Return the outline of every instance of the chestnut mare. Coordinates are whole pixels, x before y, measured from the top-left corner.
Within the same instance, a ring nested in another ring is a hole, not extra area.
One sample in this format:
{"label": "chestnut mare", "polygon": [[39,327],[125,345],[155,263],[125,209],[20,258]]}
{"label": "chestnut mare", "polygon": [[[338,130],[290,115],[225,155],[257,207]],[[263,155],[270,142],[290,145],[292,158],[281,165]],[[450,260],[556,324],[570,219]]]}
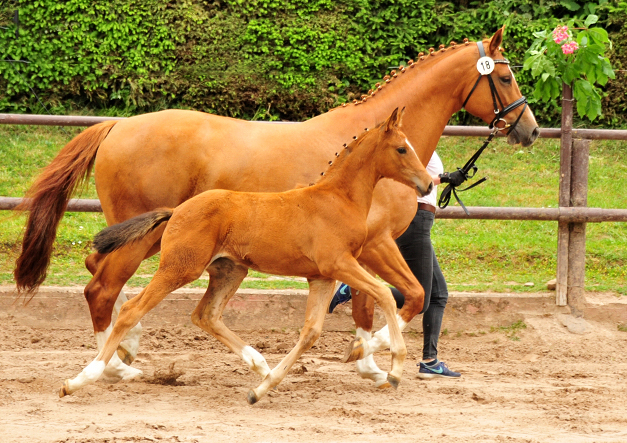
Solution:
{"label": "chestnut mare", "polygon": [[[316,185],[279,193],[247,193],[223,190],[206,191],[186,201],[173,210],[156,210],[109,227],[95,236],[94,245],[99,253],[124,252],[124,245],[150,237],[154,241],[162,236],[160,265],[151,282],[140,294],[123,305],[111,334],[96,358],[75,379],[66,381],[58,394],[62,397],[99,378],[112,357],[118,358],[116,349],[129,330],[148,312],[173,291],[199,278],[206,269],[210,274],[209,287],[191,316],[193,323],[213,335],[241,358],[263,378],[262,385],[248,392],[248,402],[253,405],[271,389],[278,385],[301,355],[312,346],[321,334],[323,321],[337,280],[348,282],[352,287],[371,295],[383,309],[390,331],[392,366],[387,381],[396,388],[400,381],[406,350],[396,317],[396,305],[389,289],[362,268],[357,260],[368,234],[367,219],[376,185],[381,178],[387,177],[406,185],[423,197],[433,189],[433,182],[400,128],[403,113],[395,109],[387,120],[370,131],[366,131],[339,154],[336,161]],[[310,287],[304,324],[298,342],[288,355],[272,370],[262,356],[222,323],[222,311],[248,273],[249,268],[268,273],[306,277]]]}
{"label": "chestnut mare", "polygon": [[[32,186],[28,194],[31,198],[26,208],[30,211],[22,249],[14,274],[19,291],[34,291],[44,280],[58,224],[72,193],[94,166],[96,186],[107,224],[111,225],[160,207],[174,207],[205,190],[218,188],[242,191],[278,192],[313,182],[341,144],[385,117],[396,107],[405,107],[405,135],[418,149],[418,156],[423,164],[427,164],[450,117],[461,108],[470,92],[475,91],[465,105],[468,112],[490,123],[494,117],[493,98],[487,81],[477,82],[478,46],[467,42],[433,51],[395,72],[360,101],[297,124],[277,124],[245,121],[192,111],[172,110],[137,116],[125,120],[105,122],[87,129],[65,146]],[[400,254],[394,240],[406,229],[416,212],[416,196],[413,191],[391,180],[381,180],[376,188],[368,221],[368,235],[359,262],[402,292],[407,300],[398,316],[405,325],[422,310],[423,291]],[[144,259],[159,252],[160,240],[150,235],[130,248],[106,254],[94,253],[87,258],[86,266],[94,276],[85,289],[99,349],[106,339],[113,315],[126,299],[122,288]],[[527,106],[503,117],[510,123],[518,120],[518,124],[508,130],[508,142],[531,145],[539,133],[533,114]],[[372,328],[373,300],[360,292],[353,297],[353,314],[359,335],[369,341]],[[497,91],[506,106],[522,96],[511,71],[505,64],[497,64],[493,73]],[[137,355],[141,326],[137,324],[117,351],[129,365]],[[371,378],[379,386],[387,386],[387,375],[376,367],[371,355],[358,362],[358,370],[363,377]],[[486,53],[494,59],[501,59],[502,28],[483,43]],[[121,369],[108,368],[105,372],[111,378],[131,378],[136,371],[128,365]],[[368,346],[369,353],[386,344],[384,333],[378,346]]]}

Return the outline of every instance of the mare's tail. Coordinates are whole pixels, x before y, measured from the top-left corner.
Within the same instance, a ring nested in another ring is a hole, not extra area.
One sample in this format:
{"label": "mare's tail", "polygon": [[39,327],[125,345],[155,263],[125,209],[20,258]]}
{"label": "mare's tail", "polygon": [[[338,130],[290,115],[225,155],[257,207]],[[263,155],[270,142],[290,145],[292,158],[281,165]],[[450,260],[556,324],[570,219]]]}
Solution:
{"label": "mare's tail", "polygon": [[126,245],[126,244],[140,240],[163,223],[168,221],[171,217],[173,213],[173,209],[162,209],[145,213],[115,225],[110,226],[99,232],[94,238],[93,245],[97,252],[103,254],[112,252]]}
{"label": "mare's tail", "polygon": [[19,292],[34,292],[44,281],[49,264],[58,225],[64,213],[69,199],[77,187],[86,182],[92,168],[98,148],[111,129],[118,122],[113,120],[94,125],[78,135],[67,144],[43,171],[26,194],[27,199],[16,209],[30,211],[23,239],[21,253],[16,262],[14,276]]}

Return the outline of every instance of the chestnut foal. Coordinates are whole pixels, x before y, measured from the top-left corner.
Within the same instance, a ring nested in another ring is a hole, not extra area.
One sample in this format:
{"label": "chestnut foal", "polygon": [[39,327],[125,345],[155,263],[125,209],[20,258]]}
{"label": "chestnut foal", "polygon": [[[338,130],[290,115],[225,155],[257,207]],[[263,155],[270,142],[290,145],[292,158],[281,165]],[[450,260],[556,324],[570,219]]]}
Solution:
{"label": "chestnut foal", "polygon": [[[387,381],[396,388],[400,382],[406,350],[397,319],[395,303],[389,289],[363,269],[357,261],[368,234],[367,218],[376,184],[383,176],[398,181],[425,195],[433,188],[433,182],[400,128],[402,114],[397,107],[386,121],[370,131],[365,132],[342,151],[335,162],[315,185],[280,193],[248,193],[220,190],[207,191],[194,197],[175,208],[149,212],[103,230],[95,238],[94,244],[99,253],[108,253],[131,244],[155,232],[162,236],[160,265],[151,282],[139,295],[124,304],[110,336],[97,356],[76,378],[65,382],[58,395],[62,397],[99,378],[112,357],[117,358],[116,349],[125,336],[143,317],[172,291],[199,278],[206,268],[210,275],[209,288],[191,316],[194,324],[212,334],[247,363],[249,367],[263,377],[262,384],[248,392],[248,403],[254,404],[281,381],[295,362],[319,337],[326,311],[334,290],[335,280],[340,280],[372,296],[384,311],[390,334],[392,365]],[[306,319],[297,345],[272,371],[263,357],[223,324],[221,313],[250,268],[267,273],[307,277],[310,288],[306,311]]]}

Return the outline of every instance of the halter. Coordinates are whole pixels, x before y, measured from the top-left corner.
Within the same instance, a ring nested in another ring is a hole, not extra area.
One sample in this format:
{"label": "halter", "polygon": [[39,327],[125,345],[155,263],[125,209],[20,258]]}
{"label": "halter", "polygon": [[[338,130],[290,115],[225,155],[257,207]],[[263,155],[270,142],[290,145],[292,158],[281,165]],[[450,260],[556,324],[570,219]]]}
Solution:
{"label": "halter", "polygon": [[[507,129],[513,130],[516,126],[521,118],[528,104],[525,96],[523,96],[507,106],[504,106],[493,81],[491,74],[484,74],[480,73],[478,78],[463,104],[461,108],[464,108],[478,85],[483,76],[487,76],[489,84],[493,102],[495,117],[489,125],[489,129],[497,128],[496,131]],[[521,112],[514,123],[510,125],[503,117],[516,108],[524,104],[523,110]],[[482,41],[477,41],[477,45],[479,52],[481,58],[486,57]],[[504,58],[502,59],[492,59],[493,63],[498,64],[510,64],[509,60]],[[503,122],[505,125],[500,128],[496,126],[499,122]]]}
{"label": "halter", "polygon": [[[493,102],[495,117],[488,126],[492,131],[482,146],[466,163],[463,168],[458,168],[459,171],[463,173],[466,179],[470,179],[474,177],[478,169],[475,163],[481,154],[500,130],[509,129],[508,134],[516,127],[528,105],[526,97],[523,96],[507,106],[504,106],[496,88],[490,73],[484,74],[480,72],[479,76],[473,87],[463,103],[462,108],[465,108],[466,104],[477,87],[482,77],[487,76],[489,84]],[[450,183],[445,187],[440,196],[438,203],[439,208],[443,209],[448,206],[452,194],[468,216],[470,215],[467,209],[457,194],[457,192],[462,192],[473,188],[488,179],[484,177],[466,188],[458,190]],[[513,124],[509,124],[503,117],[523,104],[525,105]],[[477,44],[479,52],[481,58],[486,57],[482,42],[480,40]],[[494,64],[510,64],[509,60],[505,59],[491,59]],[[501,122],[505,123],[503,127],[496,126]]]}

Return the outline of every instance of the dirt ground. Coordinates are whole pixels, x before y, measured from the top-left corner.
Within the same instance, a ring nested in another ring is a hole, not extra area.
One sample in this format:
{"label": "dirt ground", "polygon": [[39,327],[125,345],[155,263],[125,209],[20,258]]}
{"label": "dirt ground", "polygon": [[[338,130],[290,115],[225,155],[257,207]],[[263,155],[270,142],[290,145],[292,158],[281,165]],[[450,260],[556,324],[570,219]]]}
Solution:
{"label": "dirt ground", "polygon": [[[440,343],[440,357],[463,374],[461,380],[422,381],[416,377],[421,345],[420,322],[414,321],[404,335],[409,353],[399,390],[378,390],[357,375],[353,365],[339,362],[351,336],[350,306],[342,306],[327,319],[326,330],[313,349],[307,352],[280,386],[254,406],[247,405],[246,392],[261,381],[217,341],[192,325],[188,317],[197,294],[170,295],[171,302],[145,317],[141,350],[134,365],[144,371],[144,376],[134,381],[109,384],[98,382],[60,400],[57,393],[64,380],[76,376],[96,353],[89,315],[79,291],[50,289],[38,295],[28,307],[14,306],[11,292],[0,293],[0,442],[90,442],[406,442],[410,441],[465,442],[627,442],[627,334],[616,326],[627,323],[627,300],[607,294],[588,294],[587,329],[583,334],[568,332],[566,308],[556,308],[549,294],[518,296],[479,294],[452,294]],[[298,318],[303,314],[303,294],[283,294],[273,305],[271,295],[244,294],[228,309],[252,312],[248,318],[225,316],[242,337],[264,354],[273,367],[296,341]],[[389,353],[379,353],[376,358],[381,367],[389,368]],[[245,300],[256,300],[255,308]]]}

